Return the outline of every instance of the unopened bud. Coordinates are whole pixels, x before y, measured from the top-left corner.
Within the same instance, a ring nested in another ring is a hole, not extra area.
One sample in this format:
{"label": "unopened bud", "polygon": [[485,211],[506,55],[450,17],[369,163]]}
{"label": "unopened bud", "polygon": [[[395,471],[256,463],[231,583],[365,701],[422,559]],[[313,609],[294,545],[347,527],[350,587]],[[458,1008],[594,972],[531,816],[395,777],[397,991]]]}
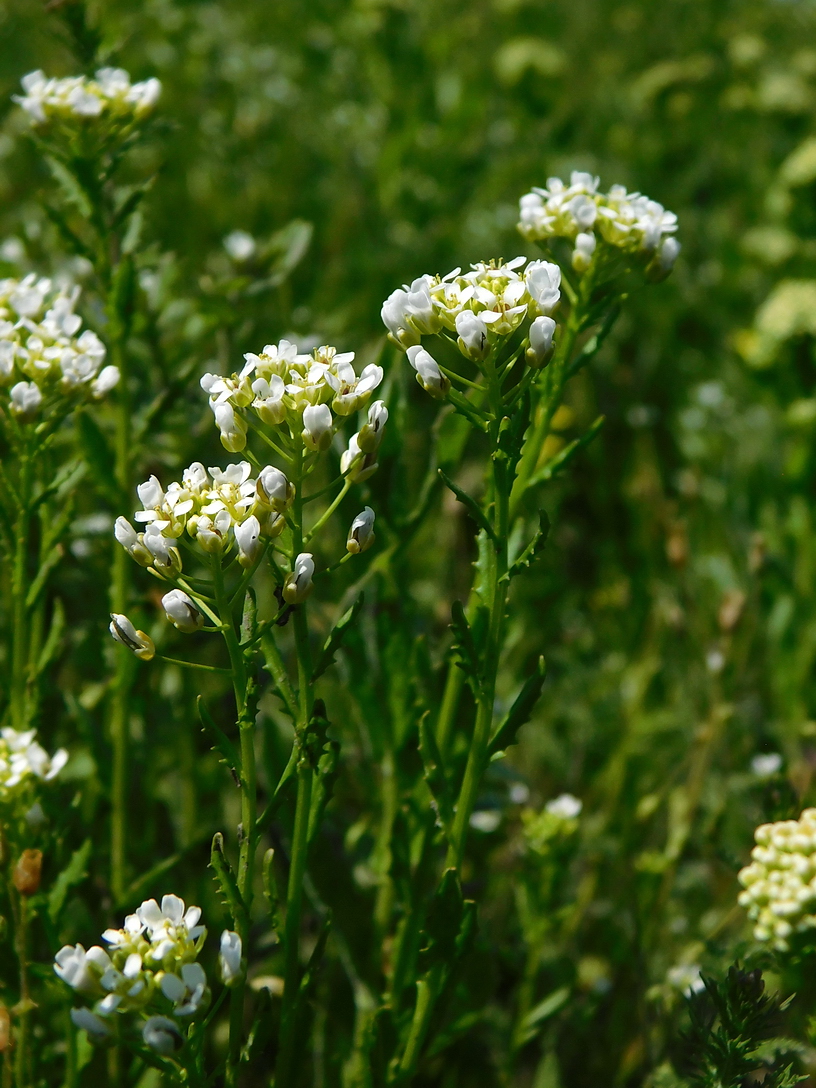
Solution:
{"label": "unopened bud", "polygon": [[11,1019],[9,1011],[5,1006],[0,1006],[0,1053],[4,1053],[11,1049],[12,1044],[11,1031]]}
{"label": "unopened bud", "polygon": [[365,507],[363,511],[354,518],[350,529],[346,546],[348,553],[357,554],[366,550],[373,544],[375,537],[373,529],[375,517],[374,511],[369,507]]}
{"label": "unopened bud", "polygon": [[21,855],[14,869],[12,878],[15,887],[22,896],[31,896],[37,892],[40,885],[42,862],[42,851],[34,849],[25,849]]}
{"label": "unopened bud", "polygon": [[114,639],[126,647],[143,661],[150,661],[155,655],[155,646],[152,640],[144,632],[137,630],[129,619],[123,614],[111,614],[111,621],[109,629]]}

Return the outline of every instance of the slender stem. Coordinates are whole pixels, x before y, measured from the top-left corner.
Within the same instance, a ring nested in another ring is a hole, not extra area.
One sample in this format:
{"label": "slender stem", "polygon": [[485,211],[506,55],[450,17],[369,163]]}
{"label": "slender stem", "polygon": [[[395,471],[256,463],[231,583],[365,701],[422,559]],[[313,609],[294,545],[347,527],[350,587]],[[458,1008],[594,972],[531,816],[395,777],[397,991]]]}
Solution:
{"label": "slender stem", "polygon": [[304,539],[302,544],[308,544],[314,537],[333,514],[349,490],[352,484],[351,478],[347,478],[344,482],[343,486],[338,494],[314,525]]}
{"label": "slender stem", "polygon": [[28,678],[27,609],[26,599],[28,590],[28,560],[30,528],[30,509],[32,481],[32,452],[27,438],[21,452],[19,483],[19,495],[20,505],[15,530],[15,545],[12,581],[13,606],[12,653],[12,668],[10,698],[11,719],[14,728],[21,731],[25,728],[27,716],[26,709],[27,682]]}
{"label": "slender stem", "polygon": [[[297,797],[288,885],[284,934],[284,987],[281,1012],[278,1056],[275,1074],[275,1088],[288,1088],[293,1081],[296,1049],[295,1026],[300,983],[300,937],[304,879],[306,871],[313,773],[305,752],[301,752],[297,765]],[[298,678],[295,746],[302,745],[313,711],[312,665],[306,605],[302,604],[295,608],[293,615]],[[301,443],[296,446],[293,464],[295,495],[292,510],[293,536],[293,550],[296,554],[303,548],[303,448]],[[334,507],[346,489],[345,485]]]}

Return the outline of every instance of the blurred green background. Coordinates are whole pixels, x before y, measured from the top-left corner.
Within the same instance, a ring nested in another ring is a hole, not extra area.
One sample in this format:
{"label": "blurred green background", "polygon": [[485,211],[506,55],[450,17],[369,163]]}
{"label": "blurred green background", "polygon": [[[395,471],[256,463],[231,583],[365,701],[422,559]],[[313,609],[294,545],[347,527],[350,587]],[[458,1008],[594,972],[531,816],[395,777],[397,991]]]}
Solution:
{"label": "blurred green background", "polygon": [[[372,358],[381,348],[380,303],[399,283],[476,260],[530,252],[515,233],[518,197],[550,176],[582,168],[646,193],[679,214],[683,253],[669,282],[633,297],[593,368],[574,383],[559,423],[568,440],[603,411],[607,425],[568,478],[544,496],[555,528],[546,557],[513,608],[506,695],[535,654],[547,654],[551,678],[521,746],[489,785],[482,807],[500,812],[499,827],[481,834],[482,964],[488,1028],[451,1049],[433,1084],[497,1084],[493,1058],[526,957],[512,878],[519,864],[519,797],[535,806],[567,789],[585,803],[579,840],[536,945],[535,983],[542,998],[567,984],[576,1000],[545,1012],[518,1076],[537,1087],[674,1083],[666,1065],[680,994],[668,975],[673,966],[726,963],[747,934],[735,883],[759,821],[793,814],[816,797],[810,783],[816,763],[816,529],[813,525],[816,297],[816,5],[808,0],[393,0],[234,0],[229,3],[107,0],[95,10],[112,63],[163,82],[160,126],[137,168],[158,171],[139,259],[166,365],[191,375],[189,397],[176,410],[144,471],[168,472],[217,449],[196,377],[206,368],[236,368],[242,353],[283,337],[315,338]],[[64,258],[40,203],[49,179],[10,100],[25,72],[72,75],[77,63],[60,39],[58,18],[34,0],[4,1],[0,13],[0,272],[83,270]],[[174,737],[187,705],[171,671],[155,682],[158,718],[135,707],[133,729],[145,801],[134,865],[145,864],[195,840],[203,825],[218,824],[219,771],[203,761],[194,794],[179,801],[178,768],[205,757]],[[447,505],[408,556],[409,599],[420,627],[443,634],[451,597],[466,584],[467,551],[443,568],[440,545],[467,539]],[[86,618],[71,633],[73,651],[51,694],[87,740],[86,774],[92,776],[102,637]],[[396,502],[388,481],[412,477],[412,459],[422,461],[429,410],[389,347],[385,352],[415,430],[403,449],[390,432],[383,472],[371,482],[380,513]],[[63,577],[78,601],[106,566],[107,522],[94,523],[90,496]],[[237,229],[252,234],[257,249],[245,260],[231,260],[222,240]],[[764,752],[782,756],[778,772],[751,761]]]}

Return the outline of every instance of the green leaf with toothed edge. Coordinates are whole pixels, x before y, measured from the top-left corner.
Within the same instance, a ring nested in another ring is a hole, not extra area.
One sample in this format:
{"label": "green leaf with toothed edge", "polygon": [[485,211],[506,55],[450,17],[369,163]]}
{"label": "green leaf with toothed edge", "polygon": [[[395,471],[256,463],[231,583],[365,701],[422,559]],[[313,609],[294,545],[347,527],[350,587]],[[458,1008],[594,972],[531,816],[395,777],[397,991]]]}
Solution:
{"label": "green leaf with toothed edge", "polygon": [[224,850],[224,841],[222,832],[217,832],[214,836],[212,841],[210,866],[215,874],[222,893],[232,915],[235,924],[248,920],[248,912],[231,866]]}
{"label": "green leaf with toothed edge", "polygon": [[354,603],[340,618],[334,626],[325,642],[312,673],[312,684],[333,664],[336,652],[340,649],[347,630],[354,622],[364,602],[364,594],[360,593]]}
{"label": "green leaf with toothed edge", "polygon": [[540,696],[546,675],[546,664],[544,658],[540,656],[535,673],[526,681],[504,721],[497,729],[488,746],[487,759],[492,759],[512,745],[517,743],[517,734],[520,728],[529,721],[536,703]]}
{"label": "green leaf with toothed edge", "polygon": [[234,744],[223,732],[210,715],[203,698],[200,694],[196,700],[200,719],[205,732],[209,730],[215,742],[214,746],[223,758],[223,762],[228,766],[237,784],[240,785],[241,777],[240,771],[241,765],[239,756]]}
{"label": "green leaf with toothed edge", "polygon": [[429,722],[429,711],[420,717],[419,730],[419,748],[424,770],[425,780],[436,804],[439,817],[445,832],[449,836],[453,820],[453,804],[448,783],[432,727]]}
{"label": "green leaf with toothed edge", "polygon": [[493,541],[497,543],[497,538],[494,530],[478,503],[448,476],[440,467],[437,471],[442,480],[460,503],[465,506],[468,512],[477,525],[487,533]]}
{"label": "green leaf with toothed edge", "polygon": [[532,563],[546,545],[550,529],[550,521],[547,512],[542,509],[539,513],[539,526],[532,539],[502,578],[502,581],[509,581],[523,570],[529,569]]}

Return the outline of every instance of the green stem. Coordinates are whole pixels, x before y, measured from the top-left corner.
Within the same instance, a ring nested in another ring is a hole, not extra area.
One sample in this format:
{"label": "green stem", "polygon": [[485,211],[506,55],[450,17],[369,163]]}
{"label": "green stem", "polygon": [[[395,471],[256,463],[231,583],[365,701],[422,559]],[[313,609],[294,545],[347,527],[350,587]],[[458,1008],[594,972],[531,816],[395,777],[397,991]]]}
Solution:
{"label": "green stem", "polygon": [[18,1028],[16,1034],[15,1083],[16,1088],[29,1088],[32,1083],[28,1042],[29,1015],[33,1006],[30,998],[28,978],[28,904],[26,895],[18,895],[19,908],[17,912],[17,929],[15,943],[19,965],[20,995],[18,1007]]}
{"label": "green stem", "polygon": [[[313,526],[303,541],[303,544],[308,544],[314,537],[333,514],[349,490],[352,484],[351,478],[347,478],[344,482],[343,486],[338,494],[332,502]],[[296,553],[301,550],[302,545],[296,549]]]}
{"label": "green stem", "polygon": [[24,730],[26,723],[26,698],[28,674],[27,608],[26,601],[28,589],[28,558],[30,527],[30,507],[32,482],[32,458],[30,446],[27,440],[22,448],[19,481],[19,494],[20,506],[15,529],[15,545],[12,581],[13,606],[12,653],[12,666],[10,698],[11,719],[13,727],[18,730]]}
{"label": "green stem", "polygon": [[[297,763],[297,796],[287,895],[284,935],[284,987],[281,1012],[278,1056],[275,1073],[275,1088],[287,1088],[293,1083],[296,1050],[295,1025],[300,984],[300,937],[304,879],[306,871],[313,773],[306,756],[303,752]],[[293,613],[298,680],[295,746],[302,744],[313,710],[312,664],[306,605],[301,603]],[[303,448],[300,442],[296,447],[293,463],[295,494],[292,511],[293,533],[293,551],[296,555],[303,548],[303,507],[302,480]]]}

